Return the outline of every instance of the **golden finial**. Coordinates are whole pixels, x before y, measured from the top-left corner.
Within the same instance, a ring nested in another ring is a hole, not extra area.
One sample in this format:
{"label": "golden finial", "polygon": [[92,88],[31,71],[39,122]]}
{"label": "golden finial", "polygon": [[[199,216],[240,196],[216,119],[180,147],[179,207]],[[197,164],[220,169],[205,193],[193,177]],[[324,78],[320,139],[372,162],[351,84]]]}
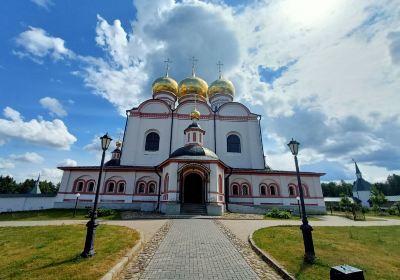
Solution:
{"label": "golden finial", "polygon": [[169,63],[173,63],[172,62],[168,57],[164,62],[166,65],[166,72],[165,77],[169,77]]}
{"label": "golden finial", "polygon": [[222,77],[222,73],[221,69],[223,65],[219,60],[217,64],[218,68],[219,74],[218,78],[221,79]]}
{"label": "golden finial", "polygon": [[197,122],[200,118],[200,113],[197,109],[197,97],[195,94],[195,101],[193,109],[191,113],[191,119],[193,120],[197,120]]}
{"label": "golden finial", "polygon": [[119,140],[116,141],[116,146],[118,149],[122,146],[122,142]]}
{"label": "golden finial", "polygon": [[195,77],[195,65],[198,60],[193,56],[190,60],[192,61],[192,77]]}
{"label": "golden finial", "polygon": [[122,133],[121,131],[118,138],[118,140],[116,142],[116,146],[118,149],[122,146],[122,142],[120,141]]}
{"label": "golden finial", "polygon": [[190,115],[191,116],[191,120],[197,120],[197,122],[200,118],[200,114],[201,115],[199,111],[195,108],[194,107]]}

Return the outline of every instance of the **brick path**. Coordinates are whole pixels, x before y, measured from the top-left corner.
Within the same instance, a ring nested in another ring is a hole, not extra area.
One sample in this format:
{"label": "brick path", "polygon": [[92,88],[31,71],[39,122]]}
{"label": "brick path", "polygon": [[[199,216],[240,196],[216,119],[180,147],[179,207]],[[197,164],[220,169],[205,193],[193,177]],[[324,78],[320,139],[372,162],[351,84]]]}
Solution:
{"label": "brick path", "polygon": [[140,279],[228,279],[259,279],[255,273],[232,244],[211,220],[191,219],[186,220],[175,220],[170,230],[158,249],[153,258],[142,275]]}

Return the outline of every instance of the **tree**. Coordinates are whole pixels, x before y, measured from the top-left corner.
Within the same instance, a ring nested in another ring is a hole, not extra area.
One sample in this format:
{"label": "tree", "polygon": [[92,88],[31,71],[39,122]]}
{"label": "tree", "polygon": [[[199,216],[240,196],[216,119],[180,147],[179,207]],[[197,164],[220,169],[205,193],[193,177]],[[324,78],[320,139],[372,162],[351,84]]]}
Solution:
{"label": "tree", "polygon": [[8,176],[0,176],[0,193],[6,194],[9,193],[15,193],[17,189],[18,185],[14,179],[12,177]]}
{"label": "tree", "polygon": [[392,206],[397,207],[399,216],[400,214],[400,201],[397,202]]}
{"label": "tree", "polygon": [[371,199],[370,197],[373,207],[373,208],[376,212],[377,209],[380,213],[381,209],[381,206],[386,203],[388,202],[383,192],[374,186],[373,186],[371,190]]}
{"label": "tree", "polygon": [[335,182],[322,183],[321,185],[324,197],[339,197],[341,193],[342,193],[348,196],[352,196],[352,184],[346,182],[342,180],[339,184]]}
{"label": "tree", "polygon": [[46,181],[42,181],[39,183],[39,187],[42,193],[45,194],[53,194],[57,193],[58,189],[59,188],[50,181],[44,180]]}
{"label": "tree", "polygon": [[348,196],[346,194],[342,193],[341,195],[341,199],[339,203],[340,207],[346,211],[350,210],[352,205],[352,203]]}
{"label": "tree", "polygon": [[18,191],[17,189],[17,193],[27,193],[31,191],[35,186],[36,182],[36,180],[32,179],[26,179],[23,183],[19,184]]}
{"label": "tree", "polygon": [[387,179],[387,183],[389,186],[390,191],[390,195],[400,195],[400,176],[395,174],[391,175],[389,175]]}

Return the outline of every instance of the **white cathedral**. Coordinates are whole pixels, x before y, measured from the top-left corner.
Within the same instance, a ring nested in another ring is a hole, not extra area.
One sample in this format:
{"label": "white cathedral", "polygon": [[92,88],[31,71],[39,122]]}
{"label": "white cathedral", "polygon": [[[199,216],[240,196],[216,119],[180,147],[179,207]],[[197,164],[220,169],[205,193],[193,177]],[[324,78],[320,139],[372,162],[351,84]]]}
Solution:
{"label": "white cathedral", "polygon": [[[155,80],[152,85],[152,98],[145,101],[138,106],[126,111],[127,117],[122,143],[117,141],[111,159],[105,164],[102,177],[99,201],[100,207],[120,209],[132,209],[144,211],[158,211],[168,214],[196,214],[221,215],[226,211],[250,213],[264,213],[266,208],[277,207],[297,210],[298,202],[296,198],[299,194],[295,172],[269,169],[265,162],[260,122],[261,116],[253,113],[244,105],[234,101],[235,89],[231,81],[223,78],[220,71],[219,78],[209,86],[204,80],[196,76],[193,65],[191,76],[178,83],[168,75],[168,63],[165,76]],[[64,173],[54,207],[61,208],[73,207],[78,192],[80,196],[79,203],[81,207],[93,205],[99,170],[99,166],[79,166],[75,167],[59,167]],[[306,207],[309,212],[322,213],[326,211],[319,178],[324,173],[301,172]]]}

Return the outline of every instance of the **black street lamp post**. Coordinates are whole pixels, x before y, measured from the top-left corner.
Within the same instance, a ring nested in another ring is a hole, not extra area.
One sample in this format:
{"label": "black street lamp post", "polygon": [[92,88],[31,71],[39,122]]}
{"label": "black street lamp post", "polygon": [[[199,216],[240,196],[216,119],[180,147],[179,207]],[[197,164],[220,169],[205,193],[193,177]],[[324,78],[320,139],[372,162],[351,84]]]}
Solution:
{"label": "black street lamp post", "polygon": [[79,198],[80,197],[80,193],[77,193],[75,194],[76,198],[74,210],[73,215],[74,218],[76,216],[76,212]]}
{"label": "black street lamp post", "polygon": [[299,217],[302,218],[302,215],[300,207],[300,197],[298,196],[296,197],[297,201],[299,214]]}
{"label": "black street lamp post", "polygon": [[313,263],[315,257],[314,244],[313,246],[312,232],[313,228],[309,225],[305,208],[304,199],[304,195],[302,186],[300,176],[297,157],[299,145],[301,145],[298,142],[292,139],[288,144],[289,147],[293,155],[295,160],[296,172],[298,184],[302,214],[302,225],[299,227],[302,231],[305,253],[304,258],[305,262]]}
{"label": "black street lamp post", "polygon": [[100,137],[101,141],[102,155],[99,174],[98,178],[96,191],[94,205],[91,214],[90,219],[87,224],[87,233],[86,237],[84,250],[80,255],[85,258],[94,256],[95,254],[94,246],[95,232],[98,225],[97,218],[97,208],[100,188],[101,186],[101,178],[104,164],[105,152],[108,148],[112,140],[106,133],[104,136]]}

